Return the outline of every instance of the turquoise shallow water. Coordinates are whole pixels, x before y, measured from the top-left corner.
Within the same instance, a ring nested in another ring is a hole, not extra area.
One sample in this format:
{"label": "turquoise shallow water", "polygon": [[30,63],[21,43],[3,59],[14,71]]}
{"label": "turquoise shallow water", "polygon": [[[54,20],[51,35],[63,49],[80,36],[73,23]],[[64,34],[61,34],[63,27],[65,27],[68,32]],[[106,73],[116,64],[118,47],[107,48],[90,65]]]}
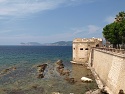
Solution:
{"label": "turquoise shallow water", "polygon": [[[72,47],[70,46],[0,46],[0,94],[52,94],[52,92],[60,92],[64,94],[68,94],[72,93],[77,94],[84,94],[85,91],[89,89],[92,89],[97,87],[95,83],[96,82],[90,83],[83,83],[80,81],[80,77],[84,76],[88,76],[92,78],[91,72],[88,70],[87,70],[82,66],[77,65],[73,65],[69,62],[72,60]],[[66,81],[64,76],[60,76],[55,67],[55,62],[60,59],[63,60],[63,64],[65,65],[65,69],[68,69],[72,71],[70,75],[70,77],[71,77],[75,78],[76,82],[75,84],[71,84]],[[37,65],[41,64],[45,64],[44,63],[48,64],[48,65],[44,72],[44,78],[40,79],[37,78],[38,73],[37,69]]]}

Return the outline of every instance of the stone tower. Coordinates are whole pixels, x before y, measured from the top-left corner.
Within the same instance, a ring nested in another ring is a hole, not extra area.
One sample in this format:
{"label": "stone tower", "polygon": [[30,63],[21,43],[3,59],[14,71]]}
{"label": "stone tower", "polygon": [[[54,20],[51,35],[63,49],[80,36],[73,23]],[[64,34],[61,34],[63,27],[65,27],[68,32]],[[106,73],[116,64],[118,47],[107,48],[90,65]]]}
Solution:
{"label": "stone tower", "polygon": [[100,38],[87,38],[89,39],[85,38],[81,39],[82,38],[77,38],[73,40],[73,49],[72,47],[73,51],[73,59],[72,63],[83,64],[87,62],[88,62],[89,57],[90,53],[92,47],[101,47],[102,45],[102,39]]}

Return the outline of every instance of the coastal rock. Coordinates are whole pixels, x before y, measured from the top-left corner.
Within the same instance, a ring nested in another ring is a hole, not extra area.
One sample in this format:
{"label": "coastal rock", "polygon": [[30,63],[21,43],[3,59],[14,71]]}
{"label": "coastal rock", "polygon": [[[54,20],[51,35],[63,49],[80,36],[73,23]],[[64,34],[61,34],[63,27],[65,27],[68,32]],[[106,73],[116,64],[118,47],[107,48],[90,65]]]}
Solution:
{"label": "coastal rock", "polygon": [[82,77],[81,80],[83,82],[92,82],[93,80],[89,78],[85,77]]}
{"label": "coastal rock", "polygon": [[44,77],[43,73],[39,73],[37,77],[38,78],[44,78]]}
{"label": "coastal rock", "polygon": [[32,85],[31,88],[33,89],[37,89],[38,87],[38,85]]}
{"label": "coastal rock", "polygon": [[58,60],[56,63],[56,64],[61,65],[63,65],[62,61],[63,62],[62,60]]}
{"label": "coastal rock", "polygon": [[6,73],[10,71],[10,69],[5,69],[1,72],[4,73]]}
{"label": "coastal rock", "polygon": [[64,78],[68,83],[73,84],[77,81],[74,80],[74,78],[71,78],[69,77],[71,72],[70,70],[64,68],[64,63],[63,65],[62,60],[59,60],[55,63],[57,64],[56,69],[58,73],[62,76],[64,76]]}
{"label": "coastal rock", "polygon": [[47,64],[44,64],[36,66],[39,67],[43,68],[47,66]]}
{"label": "coastal rock", "polygon": [[85,93],[86,94],[109,94],[105,89],[105,87],[101,88],[103,89],[90,90]]}
{"label": "coastal rock", "polygon": [[69,78],[68,75],[65,79],[68,83],[73,84],[76,82],[74,78]]}
{"label": "coastal rock", "polygon": [[60,60],[59,60],[55,63],[57,64],[56,68],[57,72],[61,75],[65,75],[64,70],[64,64],[62,62],[64,61]]}
{"label": "coastal rock", "polygon": [[57,67],[57,72],[61,75],[63,75],[64,68],[61,69]]}
{"label": "coastal rock", "polygon": [[62,67],[62,69],[58,69],[58,71],[60,74],[61,75],[65,76],[63,75],[67,76],[70,76],[70,70],[66,69],[65,71]]}
{"label": "coastal rock", "polygon": [[38,74],[37,78],[44,78],[44,70],[46,69],[47,65],[48,64],[41,64],[43,65],[38,65],[37,68]]}
{"label": "coastal rock", "polygon": [[70,76],[71,71],[67,69],[62,72],[64,72],[66,76]]}
{"label": "coastal rock", "polygon": [[62,94],[64,93],[56,92],[52,92],[52,94]]}
{"label": "coastal rock", "polygon": [[15,68],[17,67],[9,67],[11,68],[7,68],[1,71],[0,74],[7,74],[17,69]]}
{"label": "coastal rock", "polygon": [[14,70],[18,69],[15,67],[10,68],[13,70]]}
{"label": "coastal rock", "polygon": [[41,65],[36,66],[38,67],[38,71],[40,72],[44,72],[45,68],[46,70],[47,64],[43,64]]}
{"label": "coastal rock", "polygon": [[94,91],[91,90],[86,92],[85,94],[103,94],[101,93],[100,93],[100,89],[98,89]]}
{"label": "coastal rock", "polygon": [[100,91],[101,93],[102,94],[109,94],[105,88],[104,86]]}

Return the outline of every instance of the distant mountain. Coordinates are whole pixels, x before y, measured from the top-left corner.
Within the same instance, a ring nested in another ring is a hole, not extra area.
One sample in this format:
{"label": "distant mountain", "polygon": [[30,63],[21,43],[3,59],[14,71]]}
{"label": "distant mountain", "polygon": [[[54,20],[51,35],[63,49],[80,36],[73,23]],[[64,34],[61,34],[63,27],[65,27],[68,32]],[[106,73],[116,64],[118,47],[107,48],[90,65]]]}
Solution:
{"label": "distant mountain", "polygon": [[19,44],[24,45],[41,45],[41,44],[37,42],[33,42],[23,43],[23,42]]}
{"label": "distant mountain", "polygon": [[72,46],[72,41],[57,41],[59,42],[51,43],[41,44],[37,42],[33,42],[23,43],[25,42],[20,43],[21,45],[30,46],[30,45],[33,46]]}
{"label": "distant mountain", "polygon": [[72,41],[57,41],[59,42],[51,43],[51,45],[58,46],[72,46]]}

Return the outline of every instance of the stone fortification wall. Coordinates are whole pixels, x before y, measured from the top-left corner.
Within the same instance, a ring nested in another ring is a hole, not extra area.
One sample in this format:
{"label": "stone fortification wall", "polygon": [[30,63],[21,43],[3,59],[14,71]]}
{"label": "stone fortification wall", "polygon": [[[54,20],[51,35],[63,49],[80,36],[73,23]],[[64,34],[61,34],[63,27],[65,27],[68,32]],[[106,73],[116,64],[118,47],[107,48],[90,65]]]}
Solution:
{"label": "stone fortification wall", "polygon": [[118,93],[120,89],[124,90],[125,93],[125,54],[121,53],[113,52],[105,50],[95,49],[93,49],[92,53],[91,51],[91,55],[89,61],[89,62],[92,66],[92,67],[95,71],[105,86],[107,86],[110,90],[111,92],[112,90],[113,94],[118,94]]}

